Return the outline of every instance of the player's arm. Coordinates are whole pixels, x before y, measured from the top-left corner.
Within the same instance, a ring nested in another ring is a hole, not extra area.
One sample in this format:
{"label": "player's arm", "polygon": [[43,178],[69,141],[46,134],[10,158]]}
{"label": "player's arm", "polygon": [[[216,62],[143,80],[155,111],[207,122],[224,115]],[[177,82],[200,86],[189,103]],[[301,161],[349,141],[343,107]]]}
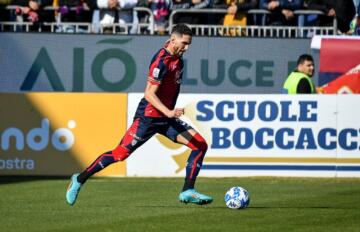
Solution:
{"label": "player's arm", "polygon": [[160,100],[157,96],[156,93],[159,87],[160,86],[152,84],[149,82],[147,82],[147,85],[145,91],[145,99],[158,110],[164,114],[166,116],[170,118],[174,118],[175,117],[177,118],[184,114],[184,109],[182,108],[176,108],[173,110],[168,109]]}

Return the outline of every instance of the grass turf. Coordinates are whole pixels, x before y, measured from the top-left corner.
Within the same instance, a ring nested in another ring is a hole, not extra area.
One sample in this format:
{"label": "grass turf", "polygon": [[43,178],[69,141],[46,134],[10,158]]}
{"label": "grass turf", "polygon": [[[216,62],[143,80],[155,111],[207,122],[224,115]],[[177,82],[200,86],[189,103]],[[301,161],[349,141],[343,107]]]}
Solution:
{"label": "grass turf", "polygon": [[[65,191],[69,180],[55,179],[44,180],[36,179],[0,177],[0,232],[15,231],[190,231],[326,231],[360,231],[360,179],[264,178],[198,178],[197,187],[199,191],[214,197],[214,201],[211,205],[202,206],[179,203],[177,197],[183,182],[181,178],[91,178],[82,188],[78,200],[74,206],[67,205],[65,201]],[[223,201],[224,194],[228,188],[238,185],[244,187],[249,191],[251,200],[249,208],[242,210],[227,209]]]}

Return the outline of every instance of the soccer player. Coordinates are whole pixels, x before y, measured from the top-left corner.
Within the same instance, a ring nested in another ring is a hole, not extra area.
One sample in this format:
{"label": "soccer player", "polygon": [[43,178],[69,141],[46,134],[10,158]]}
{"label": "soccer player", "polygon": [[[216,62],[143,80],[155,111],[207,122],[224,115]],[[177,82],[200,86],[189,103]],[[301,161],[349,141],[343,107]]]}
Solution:
{"label": "soccer player", "polygon": [[197,176],[201,168],[204,157],[208,147],[206,142],[200,134],[188,124],[179,119],[184,113],[184,108],[174,108],[179,94],[183,69],[183,63],[182,56],[188,49],[192,40],[192,32],[190,28],[183,24],[178,24],[171,31],[170,39],[166,42],[165,46],[156,53],[151,62],[147,79],[147,83],[144,96],[139,104],[132,124],[125,134],[120,143],[116,148],[101,155],[87,168],[83,172],[74,174],[72,177],[66,193],[66,201],[72,206],[75,202],[82,186],[89,177],[115,162],[125,160],[134,151],[143,144],[155,134],[160,133],[176,143],[184,144],[192,150],[187,161],[185,182],[182,191],[179,195],[179,201],[186,203],[193,203],[201,205],[210,203],[214,200],[209,196],[197,192],[194,187]]}

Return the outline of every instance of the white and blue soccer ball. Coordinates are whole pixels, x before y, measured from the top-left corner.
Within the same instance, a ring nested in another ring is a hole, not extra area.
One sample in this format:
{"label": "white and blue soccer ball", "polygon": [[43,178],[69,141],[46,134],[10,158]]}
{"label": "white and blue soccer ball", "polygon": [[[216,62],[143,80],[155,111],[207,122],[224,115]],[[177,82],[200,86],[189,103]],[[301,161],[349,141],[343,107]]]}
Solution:
{"label": "white and blue soccer ball", "polygon": [[224,199],[227,207],[233,209],[241,209],[245,208],[249,205],[250,201],[250,199],[249,192],[245,189],[241,187],[237,186],[229,189],[226,193]]}

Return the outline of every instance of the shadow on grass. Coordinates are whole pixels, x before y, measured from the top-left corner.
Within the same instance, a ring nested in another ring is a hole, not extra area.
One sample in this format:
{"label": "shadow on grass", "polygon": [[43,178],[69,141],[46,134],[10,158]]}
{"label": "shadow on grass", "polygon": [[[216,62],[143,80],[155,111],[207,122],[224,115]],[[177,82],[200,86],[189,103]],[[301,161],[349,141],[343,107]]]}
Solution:
{"label": "shadow on grass", "polygon": [[11,184],[23,182],[37,181],[52,180],[66,180],[70,178],[71,177],[65,176],[0,176],[0,185],[5,184]]}
{"label": "shadow on grass", "polygon": [[360,209],[359,207],[353,207],[335,206],[255,206],[253,207],[248,207],[247,210],[255,210],[277,209]]}
{"label": "shadow on grass", "polygon": [[195,209],[203,210],[220,209],[229,209],[225,207],[227,206],[214,206],[208,205],[206,206],[202,205],[187,204],[187,205],[178,203],[180,204],[178,205],[149,205],[135,206],[133,207],[140,208],[148,209],[153,208],[159,208],[168,209],[172,208],[173,209],[184,209],[188,208]]}
{"label": "shadow on grass", "polygon": [[[285,209],[360,209],[359,207],[344,207],[324,206],[274,206],[255,206],[251,207],[247,207],[249,208],[238,210],[241,211],[246,211],[251,210],[249,211],[256,210],[264,210]],[[223,209],[230,210],[224,205],[225,206],[216,206],[212,205],[202,206],[191,204],[186,204],[188,205],[182,204],[178,204],[180,205],[149,205],[135,206],[133,207],[140,208],[187,208],[185,207],[193,208],[197,208],[206,210],[217,209]]]}

